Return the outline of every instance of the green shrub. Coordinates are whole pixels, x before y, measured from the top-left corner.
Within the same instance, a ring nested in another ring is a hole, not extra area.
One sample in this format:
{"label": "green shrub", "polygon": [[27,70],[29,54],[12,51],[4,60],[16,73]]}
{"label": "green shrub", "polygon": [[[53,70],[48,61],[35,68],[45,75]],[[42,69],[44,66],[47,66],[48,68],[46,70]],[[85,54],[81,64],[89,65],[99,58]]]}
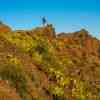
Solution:
{"label": "green shrub", "polygon": [[74,84],[75,86],[72,90],[72,96],[76,98],[76,100],[86,100],[87,94],[86,88],[84,82],[83,82],[79,80],[74,80]]}
{"label": "green shrub", "polygon": [[10,33],[2,34],[4,33],[0,34],[7,40],[11,43],[16,45],[17,47],[26,52],[30,50],[30,49],[33,45],[33,41],[32,37],[24,33],[22,34],[23,33],[19,33],[15,32],[17,33]]}
{"label": "green shrub", "polygon": [[65,93],[64,92],[63,88],[58,86],[59,85],[50,84],[48,88],[48,90],[54,95],[61,96]]}
{"label": "green shrub", "polygon": [[6,63],[11,64],[20,65],[21,63],[19,59],[15,56],[11,54],[8,54],[6,57]]}
{"label": "green shrub", "polygon": [[22,98],[24,100],[28,100],[26,99],[25,99],[28,94],[27,93],[27,81],[25,77],[25,73],[23,72],[21,67],[19,66],[13,65],[9,64],[11,65],[1,65],[0,68],[0,75],[1,79],[5,80],[9,80],[7,81],[9,82],[11,86],[15,87],[17,91]]}
{"label": "green shrub", "polygon": [[53,95],[53,100],[68,100],[63,96]]}

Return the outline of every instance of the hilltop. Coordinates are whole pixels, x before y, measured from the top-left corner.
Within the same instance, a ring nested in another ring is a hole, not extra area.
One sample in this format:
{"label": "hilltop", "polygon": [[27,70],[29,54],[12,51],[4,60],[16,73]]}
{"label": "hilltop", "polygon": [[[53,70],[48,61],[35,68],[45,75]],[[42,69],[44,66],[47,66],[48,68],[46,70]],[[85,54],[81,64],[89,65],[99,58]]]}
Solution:
{"label": "hilltop", "polygon": [[79,31],[71,33],[62,33],[56,34],[55,30],[52,24],[41,27],[37,27],[30,30],[17,30],[13,31],[9,26],[2,23],[0,23],[0,100],[100,100],[100,40],[96,39],[96,38],[91,36],[87,30],[83,29]]}

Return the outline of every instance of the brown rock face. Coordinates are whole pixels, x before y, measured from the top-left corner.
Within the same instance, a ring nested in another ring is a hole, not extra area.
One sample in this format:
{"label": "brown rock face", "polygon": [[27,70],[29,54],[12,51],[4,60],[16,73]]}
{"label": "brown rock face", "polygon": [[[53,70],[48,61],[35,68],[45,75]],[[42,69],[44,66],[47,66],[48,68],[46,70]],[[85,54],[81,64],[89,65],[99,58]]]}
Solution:
{"label": "brown rock face", "polygon": [[94,55],[96,55],[94,56],[99,55],[100,51],[99,52],[100,48],[100,44],[99,40],[98,40],[90,35],[85,29],[82,29],[82,30],[75,32],[67,34],[65,33],[58,34],[57,38],[58,40],[58,42],[62,50],[61,52],[65,49],[71,51],[73,48],[74,50],[74,52],[78,52],[78,54],[80,50],[81,53],[85,52],[87,54]]}
{"label": "brown rock face", "polygon": [[47,36],[48,39],[51,40],[54,38],[55,38],[56,35],[55,30],[52,25],[53,24],[50,24],[44,27],[39,27],[35,29],[32,29],[31,34],[31,35],[34,34],[41,34]]}
{"label": "brown rock face", "polygon": [[8,26],[2,23],[0,23],[0,32],[10,32],[11,30],[12,29]]}

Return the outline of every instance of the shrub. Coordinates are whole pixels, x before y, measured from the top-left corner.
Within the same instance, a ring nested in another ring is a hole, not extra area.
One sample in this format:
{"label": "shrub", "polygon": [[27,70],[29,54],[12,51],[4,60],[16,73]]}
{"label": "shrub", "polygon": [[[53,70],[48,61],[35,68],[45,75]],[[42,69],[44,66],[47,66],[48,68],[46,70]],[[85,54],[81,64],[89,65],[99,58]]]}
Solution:
{"label": "shrub", "polygon": [[59,87],[58,85],[50,84],[48,88],[48,89],[52,94],[53,95],[61,96],[65,93],[64,92],[63,88]]}
{"label": "shrub", "polygon": [[32,37],[24,33],[22,34],[23,33],[19,33],[15,32],[17,33],[10,33],[2,34],[4,33],[0,34],[10,42],[13,44],[15,44],[17,47],[26,52],[28,52],[33,45],[33,41]]}
{"label": "shrub", "polygon": [[21,63],[19,59],[15,56],[11,54],[8,54],[6,57],[6,62],[10,64],[20,65]]}
{"label": "shrub", "polygon": [[72,96],[76,98],[78,100],[86,100],[87,94],[86,88],[83,82],[79,80],[74,80],[74,84],[75,86],[72,90]]}
{"label": "shrub", "polygon": [[21,67],[19,66],[13,65],[9,64],[11,65],[1,65],[0,68],[0,75],[1,79],[5,80],[9,80],[7,81],[9,82],[11,86],[15,87],[17,92],[19,93],[23,100],[28,100],[26,99],[25,99],[27,95],[27,82],[24,72],[23,72]]}

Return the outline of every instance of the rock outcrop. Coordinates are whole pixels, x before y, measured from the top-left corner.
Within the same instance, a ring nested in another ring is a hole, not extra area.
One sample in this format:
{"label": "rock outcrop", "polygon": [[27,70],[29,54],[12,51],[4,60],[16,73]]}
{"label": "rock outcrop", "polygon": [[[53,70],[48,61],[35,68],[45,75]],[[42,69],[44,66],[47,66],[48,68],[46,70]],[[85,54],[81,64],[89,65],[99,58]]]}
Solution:
{"label": "rock outcrop", "polygon": [[0,24],[0,32],[6,32],[4,33],[9,32],[11,32],[12,31],[10,27],[8,25],[1,23]]}

